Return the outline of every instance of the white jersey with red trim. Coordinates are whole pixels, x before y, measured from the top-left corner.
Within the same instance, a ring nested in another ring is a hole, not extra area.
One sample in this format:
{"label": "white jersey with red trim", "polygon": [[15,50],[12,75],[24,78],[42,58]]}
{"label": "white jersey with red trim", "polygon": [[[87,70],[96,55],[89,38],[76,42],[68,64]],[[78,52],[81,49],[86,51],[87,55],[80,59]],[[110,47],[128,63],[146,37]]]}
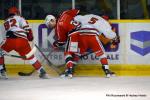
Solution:
{"label": "white jersey with red trim", "polygon": [[30,25],[28,23],[23,17],[15,15],[13,16],[12,16],[6,19],[4,23],[4,25],[6,33],[9,31],[12,31],[14,35],[18,36],[16,37],[21,37],[26,38],[27,36],[26,30],[28,29],[32,29],[28,26]]}
{"label": "white jersey with red trim", "polygon": [[87,15],[83,15],[83,16],[81,15],[77,15],[74,19],[75,21],[79,21],[81,24],[81,29],[80,27],[79,32],[85,33],[91,35],[94,33],[94,34],[98,34],[99,35],[103,33],[107,38],[112,39],[116,37],[116,33],[112,31],[111,25],[110,25],[108,21],[107,21],[101,17],[93,14],[89,14]]}

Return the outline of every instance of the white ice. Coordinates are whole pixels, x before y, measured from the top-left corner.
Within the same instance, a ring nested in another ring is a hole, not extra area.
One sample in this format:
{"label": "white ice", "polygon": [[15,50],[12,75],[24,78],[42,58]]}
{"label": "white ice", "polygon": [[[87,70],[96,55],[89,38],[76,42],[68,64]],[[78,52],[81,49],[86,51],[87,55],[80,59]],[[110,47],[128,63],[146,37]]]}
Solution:
{"label": "white ice", "polygon": [[150,77],[115,77],[111,78],[97,77],[74,77],[73,79],[69,79],[55,78],[55,77],[48,79],[38,79],[40,78],[33,76],[35,77],[18,77],[16,78],[12,77],[7,80],[4,80],[0,79],[0,100],[150,100]]}

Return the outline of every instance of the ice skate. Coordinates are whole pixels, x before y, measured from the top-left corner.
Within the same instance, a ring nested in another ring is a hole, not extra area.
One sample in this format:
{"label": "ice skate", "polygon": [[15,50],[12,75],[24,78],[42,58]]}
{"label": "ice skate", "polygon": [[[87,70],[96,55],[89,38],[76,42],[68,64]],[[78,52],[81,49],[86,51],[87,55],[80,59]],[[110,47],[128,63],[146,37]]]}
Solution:
{"label": "ice skate", "polygon": [[1,70],[0,73],[0,79],[8,79],[8,78],[7,74],[5,70]]}
{"label": "ice skate", "polygon": [[116,76],[114,72],[110,71],[109,69],[105,69],[103,65],[102,68],[107,78],[113,77]]}
{"label": "ice skate", "polygon": [[45,73],[46,74],[42,73],[38,76],[42,79],[49,79],[49,76]]}
{"label": "ice skate", "polygon": [[72,78],[73,76],[73,69],[71,68],[69,68],[65,70],[66,71],[59,76],[63,78],[65,77]]}
{"label": "ice skate", "polygon": [[41,69],[40,72],[39,77],[42,79],[49,79],[49,78],[48,74],[43,70],[45,69]]}

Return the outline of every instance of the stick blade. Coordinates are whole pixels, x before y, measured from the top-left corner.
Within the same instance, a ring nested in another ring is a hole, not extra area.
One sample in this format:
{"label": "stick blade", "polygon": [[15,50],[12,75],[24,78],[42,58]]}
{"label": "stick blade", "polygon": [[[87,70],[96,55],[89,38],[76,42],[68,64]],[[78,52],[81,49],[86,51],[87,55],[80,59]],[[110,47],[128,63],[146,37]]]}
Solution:
{"label": "stick blade", "polygon": [[33,72],[34,74],[34,69],[33,71],[28,73],[24,72],[18,72],[18,75],[21,76],[31,76],[32,74]]}

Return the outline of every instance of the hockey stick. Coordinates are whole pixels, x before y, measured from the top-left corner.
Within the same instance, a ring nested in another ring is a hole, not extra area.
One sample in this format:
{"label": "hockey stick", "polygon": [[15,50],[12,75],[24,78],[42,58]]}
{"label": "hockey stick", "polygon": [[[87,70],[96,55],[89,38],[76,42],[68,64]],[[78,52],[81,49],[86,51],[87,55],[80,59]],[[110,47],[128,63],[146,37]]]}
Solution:
{"label": "hockey stick", "polygon": [[6,56],[18,58],[24,58],[25,60],[26,56],[22,56],[14,55],[6,53],[5,53],[2,55]]}
{"label": "hockey stick", "polygon": [[36,47],[33,47],[33,48],[29,53],[24,56],[15,55],[6,53],[7,52],[3,52],[4,57],[5,56],[8,56],[17,58],[21,58],[26,59],[31,57],[36,51]]}
{"label": "hockey stick", "polygon": [[18,75],[21,76],[31,76],[35,71],[35,69],[30,72],[18,72]]}
{"label": "hockey stick", "polygon": [[[49,66],[51,68],[60,75],[61,73],[62,75],[62,71],[51,63],[50,61],[46,56],[40,49],[35,43],[35,45],[36,47],[42,55],[47,62],[47,63]],[[63,66],[62,64],[61,66]]]}
{"label": "hockey stick", "polygon": [[[37,45],[36,46],[37,48],[40,52],[44,58],[47,62],[50,67],[52,67],[52,69],[56,71],[59,75],[63,73],[58,69],[60,68],[64,66],[66,65],[64,64],[61,65],[55,66],[51,63],[47,57],[49,57],[50,54],[54,51],[56,50],[54,49],[50,52],[49,53],[47,56],[43,53]],[[32,72],[18,72],[18,75],[21,76],[30,76],[36,71],[34,70],[30,71]],[[92,51],[91,51],[87,53],[82,55],[77,54],[78,57],[79,55],[79,58],[84,58],[82,57],[87,56],[93,53]],[[43,61],[42,60],[42,62],[43,62]]]}
{"label": "hockey stick", "polygon": [[[15,57],[22,58],[26,59],[31,57],[33,54],[34,56],[34,54],[36,51],[36,47],[33,47],[33,48],[27,55],[22,57],[22,56],[13,55],[7,54],[7,56]],[[33,72],[34,74],[35,69],[30,72],[29,73],[19,72],[18,73],[19,76],[30,76]],[[7,53],[3,54],[6,55],[6,54]]]}
{"label": "hockey stick", "polygon": [[[34,69],[30,72],[18,72],[18,75],[21,76],[30,76],[37,70]],[[51,50],[47,56],[48,58],[49,56],[54,50]],[[43,62],[45,59],[42,60],[42,61]]]}
{"label": "hockey stick", "polygon": [[95,52],[91,51],[89,52],[88,52],[82,55],[78,55],[80,59],[81,58],[82,58],[91,54]]}
{"label": "hockey stick", "polygon": [[[92,51],[90,51],[84,54],[76,54],[78,53],[74,54],[77,55],[80,59],[93,53],[95,52]],[[58,68],[64,67],[62,66],[55,66]],[[64,63],[63,65],[65,65]]]}

